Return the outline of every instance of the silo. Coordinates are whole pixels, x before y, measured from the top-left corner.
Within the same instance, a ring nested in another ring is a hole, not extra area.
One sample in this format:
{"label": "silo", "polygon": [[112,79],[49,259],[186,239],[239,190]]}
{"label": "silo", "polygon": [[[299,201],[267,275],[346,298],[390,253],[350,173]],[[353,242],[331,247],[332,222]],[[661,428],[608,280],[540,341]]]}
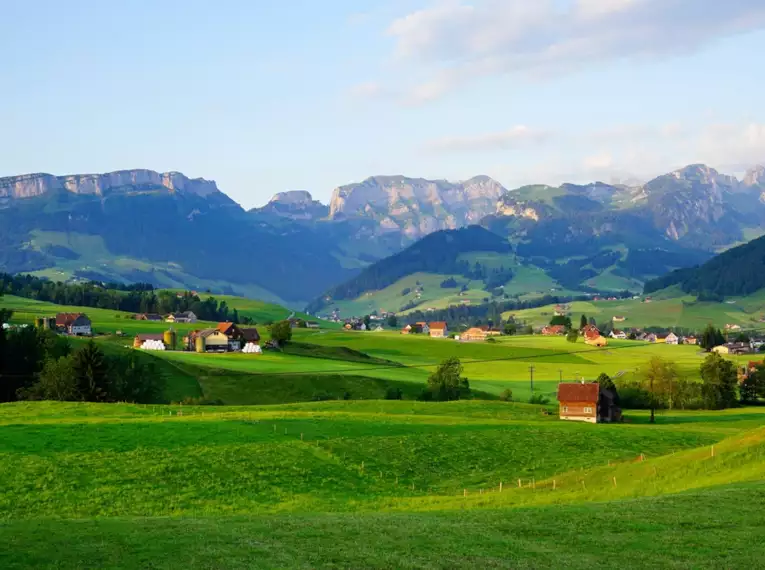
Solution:
{"label": "silo", "polygon": [[197,336],[195,340],[195,344],[196,352],[199,353],[204,353],[206,350],[206,345],[204,337],[200,336]]}
{"label": "silo", "polygon": [[165,347],[169,350],[175,350],[176,346],[176,333],[173,328],[171,328],[163,333],[163,340]]}
{"label": "silo", "polygon": [[39,330],[43,328],[44,326],[44,321],[41,317],[36,317],[34,320],[34,324],[35,328]]}

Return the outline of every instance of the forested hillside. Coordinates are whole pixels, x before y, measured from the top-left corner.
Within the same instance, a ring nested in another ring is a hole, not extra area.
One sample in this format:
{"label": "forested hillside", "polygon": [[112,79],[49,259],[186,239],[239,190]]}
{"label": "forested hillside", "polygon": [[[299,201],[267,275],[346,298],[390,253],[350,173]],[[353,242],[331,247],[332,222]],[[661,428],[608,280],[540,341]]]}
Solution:
{"label": "forested hillside", "polygon": [[646,283],[645,292],[650,293],[678,284],[685,292],[695,294],[704,299],[712,299],[733,296],[749,295],[765,287],[765,236],[744,245],[728,250],[702,265],[694,268],[678,270],[665,276]]}
{"label": "forested hillside", "polygon": [[[376,263],[364,270],[355,278],[329,290],[322,298],[307,308],[311,312],[319,309],[326,303],[334,300],[353,299],[366,292],[382,289],[394,283],[403,277],[419,272],[449,275],[462,275],[480,278],[487,277],[472,275],[476,268],[466,261],[459,259],[460,255],[475,252],[488,252],[502,254],[512,254],[512,247],[507,240],[479,226],[473,226],[463,229],[437,232],[428,236],[401,252]],[[507,281],[511,277],[508,273]]]}

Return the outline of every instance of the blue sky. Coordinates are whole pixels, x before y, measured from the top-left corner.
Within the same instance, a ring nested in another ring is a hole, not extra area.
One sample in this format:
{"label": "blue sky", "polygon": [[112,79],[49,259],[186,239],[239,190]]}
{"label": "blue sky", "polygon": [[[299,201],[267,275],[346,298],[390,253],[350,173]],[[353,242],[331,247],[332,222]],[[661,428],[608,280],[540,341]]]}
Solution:
{"label": "blue sky", "polygon": [[0,73],[0,176],[42,171],[60,174],[146,168],[217,180],[220,188],[248,208],[265,203],[275,192],[301,189],[326,202],[334,187],[383,173],[458,180],[486,173],[509,187],[530,183],[640,180],[698,161],[732,173],[765,160],[765,72],[765,3],[760,0],[329,0],[264,1],[136,0],[121,3],[93,0],[0,2]]}

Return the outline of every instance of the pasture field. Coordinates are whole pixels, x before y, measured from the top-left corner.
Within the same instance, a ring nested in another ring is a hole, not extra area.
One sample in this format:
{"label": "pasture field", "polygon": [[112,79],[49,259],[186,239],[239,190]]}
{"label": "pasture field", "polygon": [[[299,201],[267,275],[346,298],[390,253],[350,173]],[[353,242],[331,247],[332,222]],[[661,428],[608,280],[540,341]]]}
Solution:
{"label": "pasture field", "polygon": [[261,407],[199,407],[45,403],[0,404],[0,541],[0,567],[302,568],[535,568],[546,567],[593,568],[628,567],[684,568],[757,567],[765,548],[755,537],[765,532],[765,408],[745,408],[723,412],[666,413],[659,416],[657,425],[646,425],[644,414],[629,415],[630,424],[597,426],[562,422],[530,405],[471,401],[438,404],[417,402],[344,401]]}
{"label": "pasture field", "polygon": [[[731,300],[725,303],[698,302],[695,297],[668,290],[655,296],[653,302],[645,303],[638,299],[593,302],[585,301],[571,303],[572,320],[576,322],[582,314],[596,319],[598,323],[609,322],[615,316],[624,316],[627,320],[622,323],[615,323],[615,327],[624,329],[653,327],[682,328],[701,331],[710,323],[722,329],[726,324],[736,324],[747,330],[765,330],[765,325],[761,321],[765,313],[765,297],[761,294]],[[517,320],[539,328],[549,323],[554,313],[554,305],[537,308],[503,313],[503,319],[512,316]]]}

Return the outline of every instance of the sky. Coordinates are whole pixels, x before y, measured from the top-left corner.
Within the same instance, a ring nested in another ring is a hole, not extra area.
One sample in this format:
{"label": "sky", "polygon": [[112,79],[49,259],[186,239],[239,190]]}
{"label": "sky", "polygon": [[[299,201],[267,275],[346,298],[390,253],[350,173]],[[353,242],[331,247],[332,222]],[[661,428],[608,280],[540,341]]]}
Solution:
{"label": "sky", "polygon": [[0,177],[33,172],[68,174],[146,168],[215,180],[221,190],[248,208],[265,204],[277,191],[306,190],[326,203],[335,187],[385,173],[457,181],[485,173],[510,188],[532,183],[643,181],[688,164],[704,163],[731,174],[765,161],[765,3],[761,0],[307,0],[133,0],[125,3],[94,0],[0,0]]}

